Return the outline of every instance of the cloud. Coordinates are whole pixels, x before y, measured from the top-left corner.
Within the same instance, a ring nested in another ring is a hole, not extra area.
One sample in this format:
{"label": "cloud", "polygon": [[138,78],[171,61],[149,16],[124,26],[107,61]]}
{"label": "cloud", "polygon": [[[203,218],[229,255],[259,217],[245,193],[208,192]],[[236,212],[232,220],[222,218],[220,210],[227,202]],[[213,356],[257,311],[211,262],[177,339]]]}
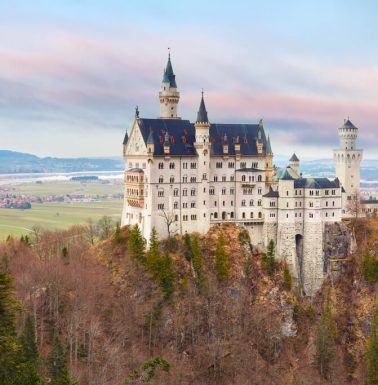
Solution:
{"label": "cloud", "polygon": [[[326,151],[329,145],[337,143],[337,127],[348,114],[361,129],[362,144],[372,151],[378,99],[378,66],[342,63],[331,56],[325,58],[297,51],[299,46],[288,40],[284,49],[271,50],[263,46],[273,44],[274,37],[267,32],[258,39],[249,41],[249,46],[231,40],[234,36],[227,36],[226,29],[219,35],[209,30],[176,30],[173,35],[166,36],[163,29],[158,30],[132,21],[123,26],[116,26],[101,32],[74,27],[70,30],[63,25],[44,24],[31,26],[7,25],[0,26],[2,36],[12,36],[12,44],[6,41],[0,42],[0,108],[2,119],[0,126],[1,135],[11,125],[20,134],[34,130],[40,135],[56,136],[56,142],[68,144],[75,133],[82,135],[96,133],[97,138],[91,138],[91,146],[83,147],[79,143],[67,147],[67,155],[90,149],[91,154],[112,155],[119,150],[122,133],[133,117],[134,105],[139,104],[142,116],[157,116],[159,107],[157,95],[166,58],[166,46],[171,45],[176,47],[171,54],[181,96],[180,110],[183,117],[194,119],[198,106],[201,87],[205,88],[205,96],[210,119],[215,122],[223,121],[254,122],[263,117],[266,128],[273,140],[285,149],[299,144],[310,149],[321,145]],[[120,135],[119,141],[105,149],[103,144],[110,137],[114,138]],[[17,145],[18,138],[7,135],[7,146]],[[59,146],[53,144],[49,147],[52,153],[66,151]],[[30,152],[34,151],[36,139],[30,138]],[[249,32],[252,36],[258,31],[252,25]]]}

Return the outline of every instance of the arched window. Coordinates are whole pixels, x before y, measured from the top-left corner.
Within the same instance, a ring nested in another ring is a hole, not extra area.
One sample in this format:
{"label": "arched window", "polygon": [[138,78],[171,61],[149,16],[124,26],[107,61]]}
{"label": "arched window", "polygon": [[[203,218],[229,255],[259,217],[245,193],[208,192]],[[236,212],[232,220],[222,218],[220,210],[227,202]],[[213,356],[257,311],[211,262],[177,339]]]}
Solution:
{"label": "arched window", "polygon": [[262,175],[258,175],[258,182],[261,182],[262,180]]}
{"label": "arched window", "polygon": [[262,213],[260,211],[258,214],[258,218],[262,219],[260,218],[262,218]]}
{"label": "arched window", "polygon": [[246,176],[244,175],[242,175],[242,181],[245,182],[246,178]]}
{"label": "arched window", "polygon": [[159,183],[163,183],[164,181],[164,180],[163,176],[159,176]]}
{"label": "arched window", "polygon": [[253,215],[254,216],[252,211],[250,214],[250,218],[253,219]]}
{"label": "arched window", "polygon": [[174,176],[170,176],[170,183],[174,183]]}
{"label": "arched window", "polygon": [[254,204],[254,202],[252,198],[249,203],[250,206],[253,206]]}
{"label": "arched window", "polygon": [[242,199],[241,206],[246,206],[246,202],[247,201],[243,200]]}

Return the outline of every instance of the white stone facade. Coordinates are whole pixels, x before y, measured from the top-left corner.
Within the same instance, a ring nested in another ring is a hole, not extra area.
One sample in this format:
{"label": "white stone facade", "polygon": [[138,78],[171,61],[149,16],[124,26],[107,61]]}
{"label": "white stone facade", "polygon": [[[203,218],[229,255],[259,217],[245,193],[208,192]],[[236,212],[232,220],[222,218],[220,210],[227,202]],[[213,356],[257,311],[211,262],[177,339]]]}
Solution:
{"label": "white stone facade", "polygon": [[139,225],[144,237],[149,239],[152,228],[156,228],[159,237],[163,239],[170,235],[197,232],[206,233],[212,225],[227,222],[233,222],[248,229],[254,245],[267,246],[272,239],[276,246],[276,257],[286,260],[294,277],[308,295],[313,295],[321,285],[326,273],[323,247],[325,224],[341,221],[348,194],[359,187],[359,167],[363,151],[354,149],[358,130],[348,120],[339,131],[341,148],[334,151],[338,179],[331,181],[325,178],[301,178],[299,159],[294,154],[287,168],[273,171],[272,163],[273,157],[269,139],[265,135],[263,124],[247,125],[210,124],[202,97],[196,124],[178,118],[177,110],[179,99],[175,78],[169,58],[159,95],[161,110],[161,119],[142,119],[137,112],[130,134],[125,139],[123,152],[125,163],[125,192],[122,225]]}

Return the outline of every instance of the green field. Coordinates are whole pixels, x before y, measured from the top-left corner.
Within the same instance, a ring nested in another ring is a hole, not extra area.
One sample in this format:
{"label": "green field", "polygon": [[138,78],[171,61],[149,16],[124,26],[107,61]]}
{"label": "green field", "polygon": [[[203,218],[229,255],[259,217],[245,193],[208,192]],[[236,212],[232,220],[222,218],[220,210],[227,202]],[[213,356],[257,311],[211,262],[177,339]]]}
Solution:
{"label": "green field", "polygon": [[104,184],[96,182],[90,183],[83,183],[70,181],[68,182],[51,182],[39,184],[35,183],[29,183],[14,185],[11,192],[15,194],[28,194],[36,196],[62,195],[69,194],[81,194],[94,196],[99,195],[123,193],[123,185]]}
{"label": "green field", "polygon": [[[5,238],[10,234],[18,237],[29,232],[33,226],[38,226],[44,229],[52,230],[55,229],[65,229],[74,224],[84,224],[90,217],[94,222],[106,215],[111,217],[116,221],[120,220],[123,202],[123,199],[108,198],[93,202],[68,203],[64,202],[49,202],[41,204],[32,203],[32,208],[28,210],[8,209],[0,209],[0,240]],[[14,194],[26,194],[40,197],[44,196],[74,194],[82,194],[93,197],[122,193],[124,187],[120,184],[84,183],[68,181],[70,182],[50,182],[41,184],[29,183],[15,185],[7,192]]]}

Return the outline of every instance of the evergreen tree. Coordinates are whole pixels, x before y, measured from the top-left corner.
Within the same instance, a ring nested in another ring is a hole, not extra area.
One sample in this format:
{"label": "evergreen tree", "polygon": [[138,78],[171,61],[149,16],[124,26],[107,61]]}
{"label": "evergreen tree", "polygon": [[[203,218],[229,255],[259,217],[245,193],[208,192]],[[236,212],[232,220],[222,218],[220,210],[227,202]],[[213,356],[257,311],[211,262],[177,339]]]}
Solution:
{"label": "evergreen tree", "polygon": [[216,246],[215,257],[215,261],[216,275],[218,282],[222,282],[228,278],[229,278],[230,274],[230,270],[229,257],[225,250],[225,242],[224,238],[223,233],[221,233],[218,239]]}
{"label": "evergreen tree", "polygon": [[37,367],[39,364],[39,359],[38,350],[36,342],[34,323],[32,317],[28,314],[26,318],[25,323],[24,330],[20,338],[22,346],[24,360],[31,363]]}
{"label": "evergreen tree", "polygon": [[292,287],[292,279],[290,271],[286,262],[285,260],[284,265],[283,278],[284,282],[284,286],[285,290],[290,291]]}
{"label": "evergreen tree", "polygon": [[160,255],[159,244],[155,227],[153,227],[151,232],[149,244],[149,249],[147,253],[146,260],[148,268],[153,271],[156,271],[158,265],[161,257]]}
{"label": "evergreen tree", "polygon": [[121,231],[120,225],[118,221],[117,220],[116,227],[114,234],[114,239],[117,243],[121,243],[122,242]]}
{"label": "evergreen tree", "polygon": [[376,311],[374,315],[372,326],[371,334],[370,334],[368,342],[367,363],[368,368],[367,369],[367,374],[366,385],[378,385],[378,311]]}
{"label": "evergreen tree", "polygon": [[175,276],[172,266],[172,259],[167,252],[160,260],[158,264],[156,265],[156,269],[155,273],[157,277],[160,286],[163,292],[165,300],[169,300],[172,296],[174,292]]}
{"label": "evergreen tree", "polygon": [[187,233],[186,232],[183,238],[184,248],[184,255],[186,259],[190,262],[192,258],[192,253],[191,238],[189,234]]}
{"label": "evergreen tree", "polygon": [[13,284],[11,276],[1,271],[0,272],[0,384],[11,384],[12,378],[16,370],[18,362],[18,357],[22,348],[16,336],[15,324],[16,314],[19,309],[19,303],[14,299],[13,288]]}
{"label": "evergreen tree", "polygon": [[142,263],[145,263],[145,247],[146,243],[140,231],[139,226],[135,224],[130,233],[129,239],[128,242],[128,247],[133,258]]}
{"label": "evergreen tree", "polygon": [[16,315],[19,308],[18,302],[14,299],[12,279],[10,276],[0,271],[0,385],[42,385],[43,383],[39,374],[35,358],[39,356],[38,355],[36,348],[32,343],[29,347],[29,342],[26,338],[26,333],[30,338],[30,330],[24,330],[25,335],[18,339],[16,335],[15,325]]}
{"label": "evergreen tree", "polygon": [[262,265],[263,269],[267,271],[270,275],[271,274],[275,271],[276,267],[275,254],[275,245],[273,240],[270,240],[268,246],[266,255],[262,257]]}
{"label": "evergreen tree", "polygon": [[66,360],[66,356],[58,335],[57,332],[54,333],[52,349],[48,358],[48,368],[51,381],[50,384],[53,385],[72,385],[76,384],[71,378],[68,370]]}
{"label": "evergreen tree", "polygon": [[332,376],[334,368],[334,363],[336,356],[336,344],[335,340],[337,333],[337,329],[336,324],[332,316],[328,299],[327,304],[321,317],[319,323],[316,336],[316,361],[318,369],[321,375],[325,378],[329,378]]}

